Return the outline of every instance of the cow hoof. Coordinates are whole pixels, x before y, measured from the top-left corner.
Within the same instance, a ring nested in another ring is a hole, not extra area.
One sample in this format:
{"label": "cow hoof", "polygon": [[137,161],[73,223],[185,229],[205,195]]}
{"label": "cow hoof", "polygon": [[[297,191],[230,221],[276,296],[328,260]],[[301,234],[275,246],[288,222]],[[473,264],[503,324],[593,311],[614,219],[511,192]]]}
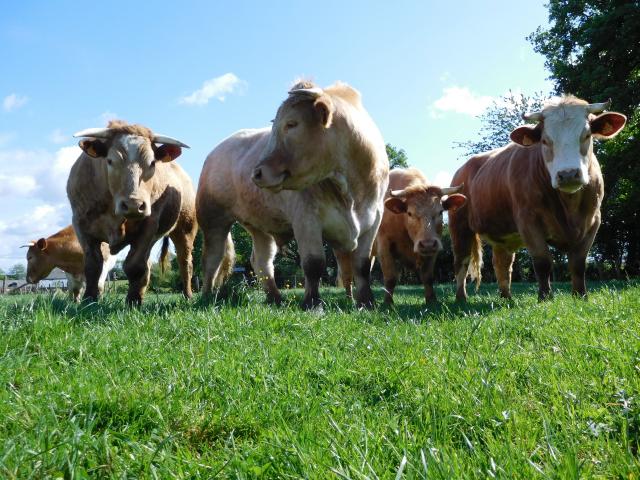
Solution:
{"label": "cow hoof", "polygon": [[267,305],[271,305],[280,306],[282,303],[282,297],[280,296],[275,296],[277,297],[271,296],[267,296],[266,303]]}
{"label": "cow hoof", "polygon": [[511,299],[512,297],[511,292],[507,292],[501,291],[500,296],[505,299]]}
{"label": "cow hoof", "polygon": [[313,310],[315,309],[322,310],[322,302],[320,298],[318,297],[313,297],[308,299],[304,299],[300,307],[304,310]]}
{"label": "cow hoof", "polygon": [[142,303],[142,297],[138,296],[133,296],[129,297],[129,295],[126,299],[126,303],[128,307],[135,308],[140,307]]}
{"label": "cow hoof", "polygon": [[456,302],[465,303],[466,303],[468,299],[466,295],[456,295]]}

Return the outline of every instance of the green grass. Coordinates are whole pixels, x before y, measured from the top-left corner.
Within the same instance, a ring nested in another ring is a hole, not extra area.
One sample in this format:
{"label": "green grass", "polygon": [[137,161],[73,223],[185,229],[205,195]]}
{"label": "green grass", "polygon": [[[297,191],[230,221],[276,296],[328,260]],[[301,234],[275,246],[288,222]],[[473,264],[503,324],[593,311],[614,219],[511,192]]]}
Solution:
{"label": "green grass", "polygon": [[173,295],[148,296],[141,310],[126,310],[123,296],[109,296],[98,305],[76,306],[62,295],[0,298],[0,478],[213,478],[398,478],[638,478],[640,470],[640,285],[636,283],[592,284],[589,302],[573,299],[562,285],[551,302],[537,303],[535,285],[516,285],[513,301],[499,300],[494,285],[487,285],[464,306],[454,303],[452,285],[437,287],[442,303],[425,308],[420,287],[398,288],[395,308],[364,312],[352,308],[337,288],[322,291],[327,304],[322,314],[299,311],[300,291],[288,292],[289,306],[265,307],[260,293],[250,290],[219,304],[188,303]]}

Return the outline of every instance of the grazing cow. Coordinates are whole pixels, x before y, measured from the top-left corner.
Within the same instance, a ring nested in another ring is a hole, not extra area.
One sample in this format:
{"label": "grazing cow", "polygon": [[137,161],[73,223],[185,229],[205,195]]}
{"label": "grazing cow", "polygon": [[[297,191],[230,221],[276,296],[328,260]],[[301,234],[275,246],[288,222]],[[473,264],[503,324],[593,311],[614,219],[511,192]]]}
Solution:
{"label": "grazing cow", "polygon": [[[48,275],[56,266],[65,272],[68,280],[68,290],[73,300],[78,302],[84,282],[84,257],[82,249],[71,224],[58,232],[46,238],[41,238],[28,244],[27,259],[27,271],[26,278],[29,283],[37,283]],[[108,274],[115,264],[117,258],[109,254],[108,244],[101,244],[102,252],[105,260],[98,282],[99,292],[103,291],[105,281]]]}
{"label": "grazing cow", "polygon": [[417,270],[425,289],[425,302],[435,301],[436,297],[433,287],[433,273],[437,256],[442,248],[441,240],[444,210],[452,212],[464,205],[466,199],[464,195],[456,193],[462,187],[442,188],[431,185],[419,170],[413,168],[391,170],[389,177],[389,193],[384,203],[386,207],[374,246],[374,251],[381,265],[386,292],[385,303],[393,303],[393,294],[397,281],[396,260],[400,261],[408,267]]}
{"label": "grazing cow", "polygon": [[140,304],[149,282],[150,271],[148,261],[152,246],[161,237],[169,236],[175,246],[185,297],[191,298],[192,255],[193,243],[197,230],[195,215],[195,194],[190,178],[174,160],[181,154],[181,148],[187,146],[178,140],[155,134],[148,128],[119,121],[111,121],[107,128],[88,129],[77,133],[75,137],[87,137],[78,143],[84,152],[76,161],[71,170],[67,185],[67,191],[73,214],[73,224],[85,256],[86,299],[96,300],[99,295],[98,280],[102,271],[103,257],[100,248],[101,242],[108,242],[112,255],[130,244],[130,249],[123,266],[129,285],[127,297],[127,304]]}
{"label": "grazing cow", "polygon": [[271,128],[239,131],[218,145],[207,158],[200,179],[196,202],[198,221],[204,233],[203,271],[205,276],[204,291],[210,292],[214,283],[219,283],[219,265],[228,255],[224,246],[233,222],[238,221],[248,230],[253,239],[252,266],[262,280],[269,302],[280,303],[281,297],[274,280],[273,260],[278,246],[294,236],[297,241],[305,277],[303,308],[312,308],[320,304],[319,281],[325,267],[323,239],[348,260],[355,273],[356,287],[355,298],[358,305],[370,307],[374,302],[370,284],[370,257],[372,245],[382,216],[382,202],[388,181],[388,161],[382,136],[362,105],[359,92],[344,83],[337,83],[323,90],[309,82],[300,82],[293,87],[279,108]]}
{"label": "grazing cow", "polygon": [[482,257],[481,238],[489,242],[493,250],[493,264],[502,297],[509,298],[514,251],[526,246],[532,258],[539,286],[539,301],[549,297],[552,260],[548,245],[567,253],[572,281],[572,290],[575,295],[586,296],[585,274],[586,258],[600,224],[600,207],[603,196],[603,181],[599,164],[593,152],[593,138],[610,138],[619,132],[626,122],[626,116],[613,112],[602,113],[610,103],[590,104],[571,95],[547,104],[542,111],[522,117],[538,124],[520,126],[511,133],[512,143],[504,147],[472,157],[453,177],[452,185],[463,184],[468,203],[449,217],[454,253],[458,300],[467,299],[465,283],[468,271],[479,281]]}

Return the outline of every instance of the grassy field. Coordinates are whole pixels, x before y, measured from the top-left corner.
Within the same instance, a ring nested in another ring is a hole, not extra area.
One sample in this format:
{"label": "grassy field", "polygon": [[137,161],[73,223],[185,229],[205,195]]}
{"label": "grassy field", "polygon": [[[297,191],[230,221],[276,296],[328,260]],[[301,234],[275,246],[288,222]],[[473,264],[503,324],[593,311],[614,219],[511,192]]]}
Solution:
{"label": "grassy field", "polygon": [[364,312],[353,309],[336,288],[322,291],[327,304],[322,314],[299,311],[300,290],[288,292],[289,305],[280,308],[263,306],[261,293],[249,289],[231,301],[208,305],[197,301],[188,303],[173,295],[149,296],[141,310],[126,310],[123,296],[109,296],[98,305],[76,306],[61,296],[4,297],[0,299],[0,478],[209,478],[213,477],[252,478],[640,478],[640,283],[592,284],[589,302],[573,299],[562,285],[552,301],[538,305],[534,285],[516,285],[513,301],[500,300],[489,284],[464,307],[454,302],[452,285],[437,288],[443,303],[425,308],[419,287],[398,288],[395,308]]}

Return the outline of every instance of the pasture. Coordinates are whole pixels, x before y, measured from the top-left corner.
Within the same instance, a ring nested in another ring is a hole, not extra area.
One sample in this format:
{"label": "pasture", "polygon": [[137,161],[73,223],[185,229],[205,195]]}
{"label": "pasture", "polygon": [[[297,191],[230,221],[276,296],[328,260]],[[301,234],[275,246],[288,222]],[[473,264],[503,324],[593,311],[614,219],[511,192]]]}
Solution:
{"label": "pasture", "polygon": [[421,287],[398,287],[395,307],[366,312],[351,308],[339,289],[322,289],[327,304],[322,313],[302,312],[297,306],[302,294],[299,290],[285,292],[288,306],[267,307],[257,289],[241,290],[229,300],[210,304],[183,301],[178,295],[149,295],[140,310],[126,310],[123,295],[109,295],[97,305],[76,306],[61,295],[0,298],[0,478],[214,478],[545,478],[638,478],[640,421],[640,283],[593,283],[588,303],[569,296],[567,285],[555,286],[555,299],[539,305],[535,285],[514,285],[514,300],[500,300],[493,284],[487,285],[465,305],[455,304],[453,285],[437,286],[441,304],[424,309]]}

